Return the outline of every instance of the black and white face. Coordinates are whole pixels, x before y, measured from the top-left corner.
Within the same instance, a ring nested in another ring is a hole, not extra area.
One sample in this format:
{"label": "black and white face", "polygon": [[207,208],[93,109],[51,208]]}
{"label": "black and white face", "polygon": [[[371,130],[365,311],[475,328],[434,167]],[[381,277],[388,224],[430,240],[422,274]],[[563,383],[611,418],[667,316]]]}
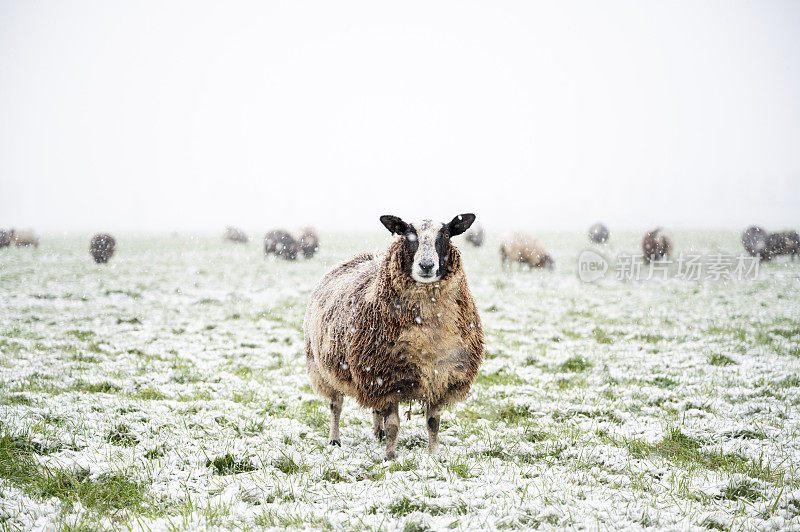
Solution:
{"label": "black and white face", "polygon": [[448,223],[440,223],[425,219],[421,222],[410,224],[395,216],[385,215],[379,219],[390,232],[402,236],[402,246],[403,254],[402,259],[404,272],[415,281],[419,283],[431,283],[439,281],[449,270],[450,245],[450,238],[463,233],[471,226],[475,219],[475,214],[460,214]]}

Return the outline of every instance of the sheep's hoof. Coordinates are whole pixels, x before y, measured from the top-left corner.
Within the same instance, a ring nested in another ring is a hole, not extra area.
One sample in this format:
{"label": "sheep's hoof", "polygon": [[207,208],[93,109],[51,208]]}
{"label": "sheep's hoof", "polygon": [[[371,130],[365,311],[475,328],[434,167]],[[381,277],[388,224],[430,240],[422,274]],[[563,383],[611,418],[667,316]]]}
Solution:
{"label": "sheep's hoof", "polygon": [[329,444],[333,446],[337,446],[341,447],[341,443],[340,440],[330,440]]}
{"label": "sheep's hoof", "polygon": [[385,457],[385,461],[390,461],[395,459],[396,457],[396,453],[393,451],[387,451]]}

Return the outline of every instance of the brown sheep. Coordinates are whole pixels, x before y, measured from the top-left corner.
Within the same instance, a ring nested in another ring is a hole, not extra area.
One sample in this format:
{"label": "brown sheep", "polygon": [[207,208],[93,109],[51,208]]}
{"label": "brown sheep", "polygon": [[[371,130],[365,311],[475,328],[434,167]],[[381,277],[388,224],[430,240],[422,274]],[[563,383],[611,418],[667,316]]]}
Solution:
{"label": "brown sheep", "polygon": [[38,247],[39,243],[39,238],[32,229],[25,229],[21,230],[11,229],[11,238],[17,247],[23,246],[27,247],[29,246]]}
{"label": "brown sheep", "polygon": [[538,240],[527,234],[522,232],[514,232],[502,241],[500,247],[500,253],[502,264],[504,265],[516,263],[526,264],[531,268],[546,268],[552,270],[554,266],[554,261],[550,255],[546,252],[544,247]]}
{"label": "brown sheep", "polygon": [[673,239],[670,232],[663,228],[657,227],[647,232],[643,238],[642,245],[643,260],[645,264],[655,261],[667,258],[672,255],[673,247]]}
{"label": "brown sheep", "polygon": [[223,236],[223,240],[236,243],[241,243],[246,244],[249,240],[249,239],[245,232],[239,229],[228,225]]}
{"label": "brown sheep", "polygon": [[95,262],[99,264],[108,262],[108,261],[114,253],[116,245],[114,237],[109,234],[101,233],[93,236],[90,242],[89,251]]}
{"label": "brown sheep", "polygon": [[305,258],[311,258],[315,254],[319,247],[319,239],[315,230],[311,227],[306,227],[299,230],[295,238],[299,248]]}
{"label": "brown sheep", "polygon": [[800,236],[796,231],[787,230],[779,232],[773,233],[768,236],[766,242],[766,248],[765,252],[766,260],[770,260],[780,255],[790,255],[792,261],[800,251]]}
{"label": "brown sheep", "polygon": [[427,221],[411,225],[394,216],[382,216],[381,221],[390,232],[399,236],[382,255],[362,254],[336,266],[325,275],[312,293],[304,320],[307,370],[315,391],[329,400],[331,415],[330,444],[340,445],[339,424],[344,394],[354,397],[361,406],[373,410],[373,433],[379,440],[386,436],[385,459],[395,459],[400,420],[398,411],[400,402],[419,401],[426,405],[429,453],[434,454],[438,451],[438,432],[442,406],[466,399],[484,356],[484,339],[480,318],[468,286],[459,251],[451,244],[450,238],[467,230],[476,216],[464,213],[445,224]]}
{"label": "brown sheep", "polygon": [[264,240],[265,252],[267,255],[274,254],[288,260],[295,260],[297,256],[297,243],[290,233],[284,230],[274,230],[267,233]]}

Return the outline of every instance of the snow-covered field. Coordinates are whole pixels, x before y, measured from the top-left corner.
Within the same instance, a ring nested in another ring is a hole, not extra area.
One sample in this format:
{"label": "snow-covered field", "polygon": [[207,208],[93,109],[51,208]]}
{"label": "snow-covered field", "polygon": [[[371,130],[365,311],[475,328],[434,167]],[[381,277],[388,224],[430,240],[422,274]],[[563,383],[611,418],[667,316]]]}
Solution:
{"label": "snow-covered field", "polygon": [[[264,527],[399,529],[591,528],[596,529],[643,528],[800,529],[800,262],[782,258],[761,268],[757,281],[694,281],[676,279],[624,282],[612,277],[586,285],[575,276],[578,253],[589,246],[583,234],[540,234],[556,260],[555,272],[500,269],[496,237],[479,250],[456,238],[486,330],[487,357],[469,399],[443,412],[440,456],[426,456],[426,432],[419,404],[411,405],[411,420],[403,415],[397,461],[383,462],[381,445],[371,438],[371,415],[347,399],[342,419],[342,448],[327,446],[328,407],[310,389],[305,372],[301,323],[309,292],[327,268],[357,252],[382,249],[391,238],[377,230],[373,236],[327,235],[316,258],[294,263],[264,257],[259,243],[228,244],[215,237],[119,235],[118,251],[108,265],[95,265],[87,254],[88,237],[45,236],[39,249],[0,249],[0,529]],[[741,247],[736,233],[678,232],[675,251],[739,254]],[[639,234],[614,234],[607,253],[637,252]]]}

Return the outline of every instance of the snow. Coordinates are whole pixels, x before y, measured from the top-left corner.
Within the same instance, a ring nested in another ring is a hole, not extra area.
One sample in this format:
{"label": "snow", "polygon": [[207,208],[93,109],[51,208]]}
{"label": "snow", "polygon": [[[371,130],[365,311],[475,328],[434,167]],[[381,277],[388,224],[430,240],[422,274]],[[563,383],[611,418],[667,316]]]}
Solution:
{"label": "snow", "polygon": [[[404,528],[408,523],[424,523],[433,528],[642,528],[700,529],[712,523],[739,528],[800,529],[800,485],[795,464],[800,463],[800,263],[783,259],[761,267],[758,280],[737,282],[677,280],[619,281],[610,276],[593,283],[580,282],[575,265],[582,249],[594,249],[607,256],[637,252],[639,234],[615,233],[607,246],[590,246],[580,234],[536,234],[552,253],[556,271],[502,270],[492,236],[477,250],[456,237],[486,333],[487,357],[469,399],[442,412],[439,457],[427,456],[421,405],[412,405],[412,420],[402,419],[397,462],[384,463],[382,447],[371,436],[371,415],[346,399],[342,418],[341,448],[327,446],[328,408],[308,386],[301,324],[307,298],[320,276],[335,263],[361,251],[378,251],[391,241],[387,234],[368,238],[327,235],[314,259],[293,262],[265,257],[258,245],[226,246],[217,238],[117,235],[118,251],[107,265],[94,265],[87,251],[88,237],[54,236],[43,238],[39,249],[0,249],[0,429],[45,444],[62,443],[60,450],[34,458],[45,467],[84,467],[94,479],[105,472],[123,472],[146,485],[146,501],[165,510],[124,518],[98,517],[91,508],[29,497],[21,487],[0,478],[0,521],[13,528],[40,529],[81,522],[146,529],[263,526]],[[698,451],[734,454],[780,471],[767,479],[650,453],[636,453],[624,440],[656,448],[673,427],[699,444]],[[676,248],[701,253],[740,252],[736,233],[676,232]],[[206,461],[229,454],[255,468],[221,476]],[[726,488],[746,480],[758,494],[751,500],[724,496]],[[135,444],[125,446],[107,436],[124,424]],[[572,371],[563,363],[579,355],[589,366]],[[732,359],[728,366],[709,363],[712,353]]]}

